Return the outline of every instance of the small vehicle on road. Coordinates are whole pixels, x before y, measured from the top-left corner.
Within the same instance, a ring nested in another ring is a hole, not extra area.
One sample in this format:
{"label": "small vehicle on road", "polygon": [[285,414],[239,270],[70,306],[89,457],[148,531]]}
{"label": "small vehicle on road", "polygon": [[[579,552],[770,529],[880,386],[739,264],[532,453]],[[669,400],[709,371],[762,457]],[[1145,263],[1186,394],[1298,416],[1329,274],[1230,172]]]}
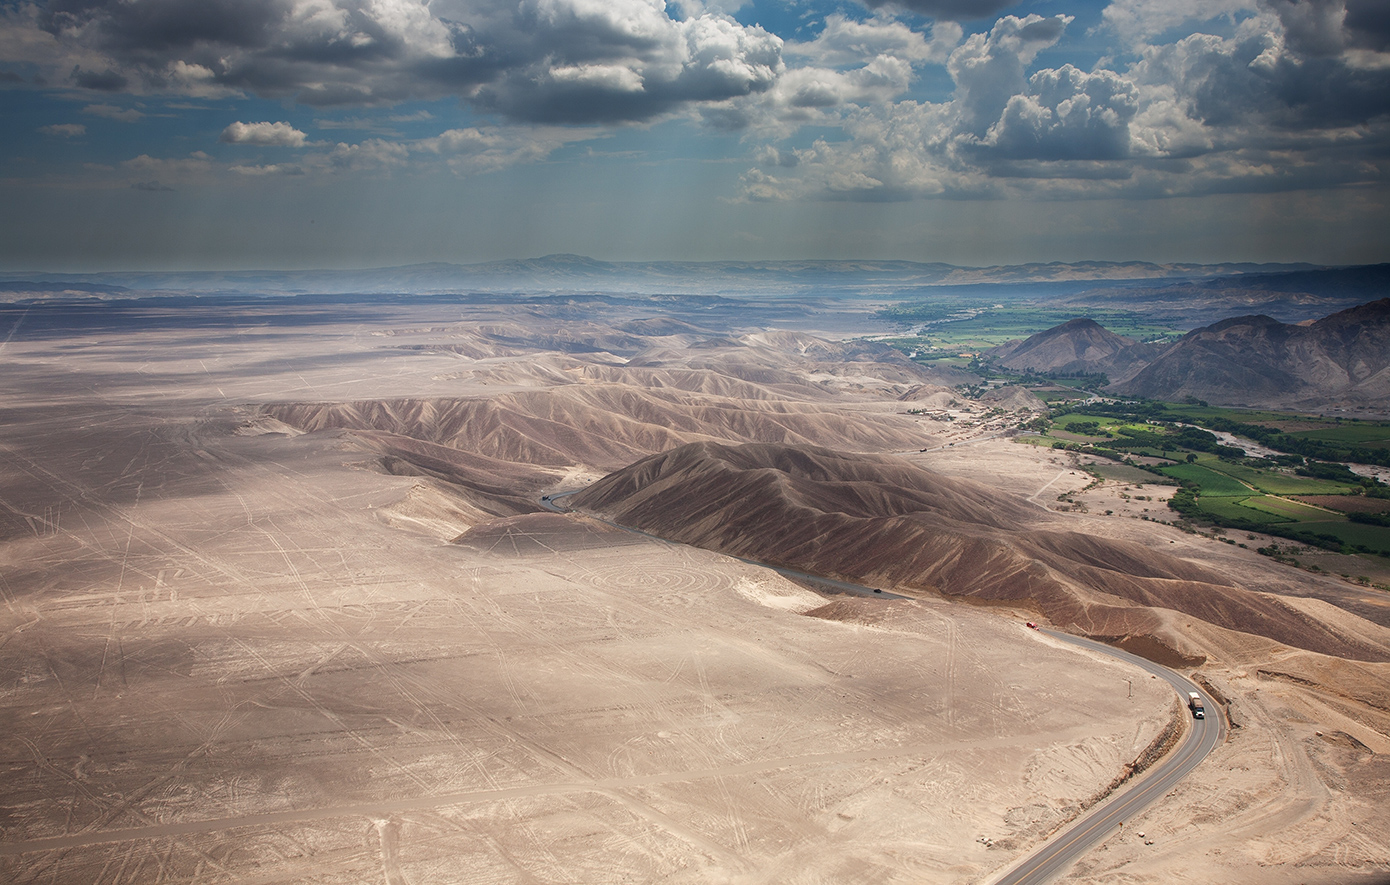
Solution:
{"label": "small vehicle on road", "polygon": [[1194,719],[1204,719],[1204,705],[1200,694],[1196,692],[1189,692],[1189,705]]}
{"label": "small vehicle on road", "polygon": [[1026,627],[1033,629],[1038,629],[1038,623],[1031,621],[1026,622]]}

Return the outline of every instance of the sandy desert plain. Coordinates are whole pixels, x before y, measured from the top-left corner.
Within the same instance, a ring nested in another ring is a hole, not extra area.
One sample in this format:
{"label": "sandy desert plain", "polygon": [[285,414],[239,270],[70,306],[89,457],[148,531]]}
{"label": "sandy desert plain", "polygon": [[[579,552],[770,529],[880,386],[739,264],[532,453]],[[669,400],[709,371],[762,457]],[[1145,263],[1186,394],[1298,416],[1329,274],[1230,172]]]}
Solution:
{"label": "sandy desert plain", "polygon": [[[989,883],[1125,777],[1134,762],[1190,723],[1171,689],[1130,666],[1067,646],[1025,626],[1027,618],[1118,642],[1171,664],[1209,686],[1232,725],[1228,740],[1170,794],[1097,846],[1063,877],[1070,882],[1344,883],[1390,881],[1390,607],[1384,594],[1276,563],[1245,550],[1137,517],[1164,517],[1161,488],[1093,482],[1065,455],[998,435],[1028,414],[990,415],[897,354],[848,339],[877,330],[865,308],[647,298],[243,300],[5,306],[0,336],[0,881],[60,883]],[[647,472],[676,489],[728,487],[733,503],[672,491],[668,511],[696,546],[623,532],[583,513],[544,513],[540,496],[582,488],[576,510],[619,514],[599,479],[654,454],[679,452]],[[891,589],[906,599],[828,595],[737,558],[741,548],[807,553],[817,570]],[[770,534],[720,535],[763,488],[782,505],[758,512]],[[950,424],[907,413],[925,403],[958,413]],[[722,456],[753,459],[725,478],[710,465]],[[1067,491],[1090,512],[1056,512]]]}

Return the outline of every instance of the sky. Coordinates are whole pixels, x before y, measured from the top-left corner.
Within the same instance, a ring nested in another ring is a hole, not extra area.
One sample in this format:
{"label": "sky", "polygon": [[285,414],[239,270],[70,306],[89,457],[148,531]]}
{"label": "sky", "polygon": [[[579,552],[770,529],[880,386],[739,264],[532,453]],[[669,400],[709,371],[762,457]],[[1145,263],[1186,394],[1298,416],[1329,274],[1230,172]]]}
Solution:
{"label": "sky", "polygon": [[973,265],[1079,260],[1260,261],[1353,264],[1390,261],[1390,0],[670,0],[0,0],[0,269],[11,271],[346,268],[532,257],[564,251],[608,260],[903,259]]}

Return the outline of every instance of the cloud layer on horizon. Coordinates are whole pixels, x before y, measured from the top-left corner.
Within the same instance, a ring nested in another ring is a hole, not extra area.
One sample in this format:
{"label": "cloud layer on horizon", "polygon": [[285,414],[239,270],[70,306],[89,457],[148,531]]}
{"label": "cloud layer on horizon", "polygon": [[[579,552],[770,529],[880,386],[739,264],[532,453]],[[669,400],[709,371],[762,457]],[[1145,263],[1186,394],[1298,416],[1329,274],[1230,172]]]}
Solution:
{"label": "cloud layer on horizon", "polygon": [[[1390,19],[1381,0],[1112,0],[1089,37],[1108,46],[1100,60],[1057,62],[1074,17],[1007,14],[1007,0],[863,0],[862,16],[826,11],[810,38],[788,39],[733,17],[741,3],[682,2],[676,15],[660,0],[115,0],[22,0],[0,10],[0,66],[6,88],[46,90],[86,97],[90,114],[137,124],[147,111],[112,104],[119,99],[217,101],[248,95],[315,109],[389,109],[404,102],[458,98],[476,119],[423,138],[403,138],[382,125],[378,136],[356,143],[315,140],[289,121],[231,119],[220,132],[221,143],[296,153],[226,163],[183,156],[160,160],[158,148],[116,165],[149,180],[151,164],[166,163],[170,176],[338,173],[381,174],[436,164],[471,175],[544,159],[564,145],[671,118],[740,136],[756,163],[739,178],[737,197],[753,201],[1155,197],[1209,193],[1333,188],[1384,182],[1390,126]],[[928,96],[915,91],[929,69],[950,82],[948,93]],[[69,137],[84,133],[80,123],[50,123],[42,132]]]}

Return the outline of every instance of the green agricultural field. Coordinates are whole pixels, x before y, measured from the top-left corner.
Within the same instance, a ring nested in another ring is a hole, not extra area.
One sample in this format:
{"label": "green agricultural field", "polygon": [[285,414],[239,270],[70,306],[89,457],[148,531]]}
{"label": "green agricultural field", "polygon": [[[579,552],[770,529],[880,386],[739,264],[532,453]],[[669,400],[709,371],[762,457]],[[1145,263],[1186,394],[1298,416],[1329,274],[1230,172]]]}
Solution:
{"label": "green agricultural field", "polygon": [[1346,544],[1363,547],[1371,551],[1390,554],[1390,528],[1350,522],[1307,522],[1299,525],[1299,529],[1316,534],[1333,535]]}
{"label": "green agricultural field", "polygon": [[1278,450],[1331,462],[1358,460],[1390,466],[1390,422],[1329,419],[1325,417],[1193,406],[1182,404],[1167,404],[1161,415],[1206,427],[1219,427],[1226,421],[1225,429],[1251,436]]}
{"label": "green agricultural field", "polygon": [[1199,501],[1200,510],[1214,517],[1260,524],[1287,524],[1296,521],[1285,516],[1250,507],[1251,498],[1219,497],[1200,496]]}
{"label": "green agricultural field", "polygon": [[1350,486],[1329,481],[1281,473],[1276,471],[1256,469],[1237,464],[1232,464],[1215,460],[1208,462],[1204,459],[1201,463],[1213,470],[1249,484],[1268,494],[1283,495],[1310,495],[1315,494],[1338,495],[1349,494],[1352,490]]}
{"label": "green agricultural field", "polygon": [[1047,378],[1048,383],[1074,390],[1083,390],[1089,385],[1094,384],[1091,380],[1083,378],[1076,378],[1072,379],[1062,378]]}
{"label": "green agricultural field", "polygon": [[1241,506],[1262,512],[1303,522],[1339,521],[1338,516],[1312,506],[1270,496],[1254,496],[1241,502]]}
{"label": "green agricultural field", "polygon": [[1252,490],[1231,477],[1197,464],[1180,464],[1161,468],[1161,472],[1176,479],[1198,484],[1202,496],[1248,497],[1252,494]]}
{"label": "green agricultural field", "polygon": [[1311,507],[1261,495],[1246,498],[1228,497],[1198,497],[1199,509],[1219,522],[1223,520],[1238,521],[1256,526],[1266,526],[1271,532],[1290,531],[1334,537],[1346,544],[1390,555],[1390,528],[1351,522]]}
{"label": "green agricultural field", "polygon": [[1095,424],[1099,430],[1115,433],[1130,431],[1141,433],[1156,433],[1163,435],[1167,433],[1167,429],[1124,418],[1101,416],[1094,416],[1081,413],[1068,413],[1057,417],[1054,422],[1056,426],[1071,429],[1073,425],[1080,424],[1084,425]]}

